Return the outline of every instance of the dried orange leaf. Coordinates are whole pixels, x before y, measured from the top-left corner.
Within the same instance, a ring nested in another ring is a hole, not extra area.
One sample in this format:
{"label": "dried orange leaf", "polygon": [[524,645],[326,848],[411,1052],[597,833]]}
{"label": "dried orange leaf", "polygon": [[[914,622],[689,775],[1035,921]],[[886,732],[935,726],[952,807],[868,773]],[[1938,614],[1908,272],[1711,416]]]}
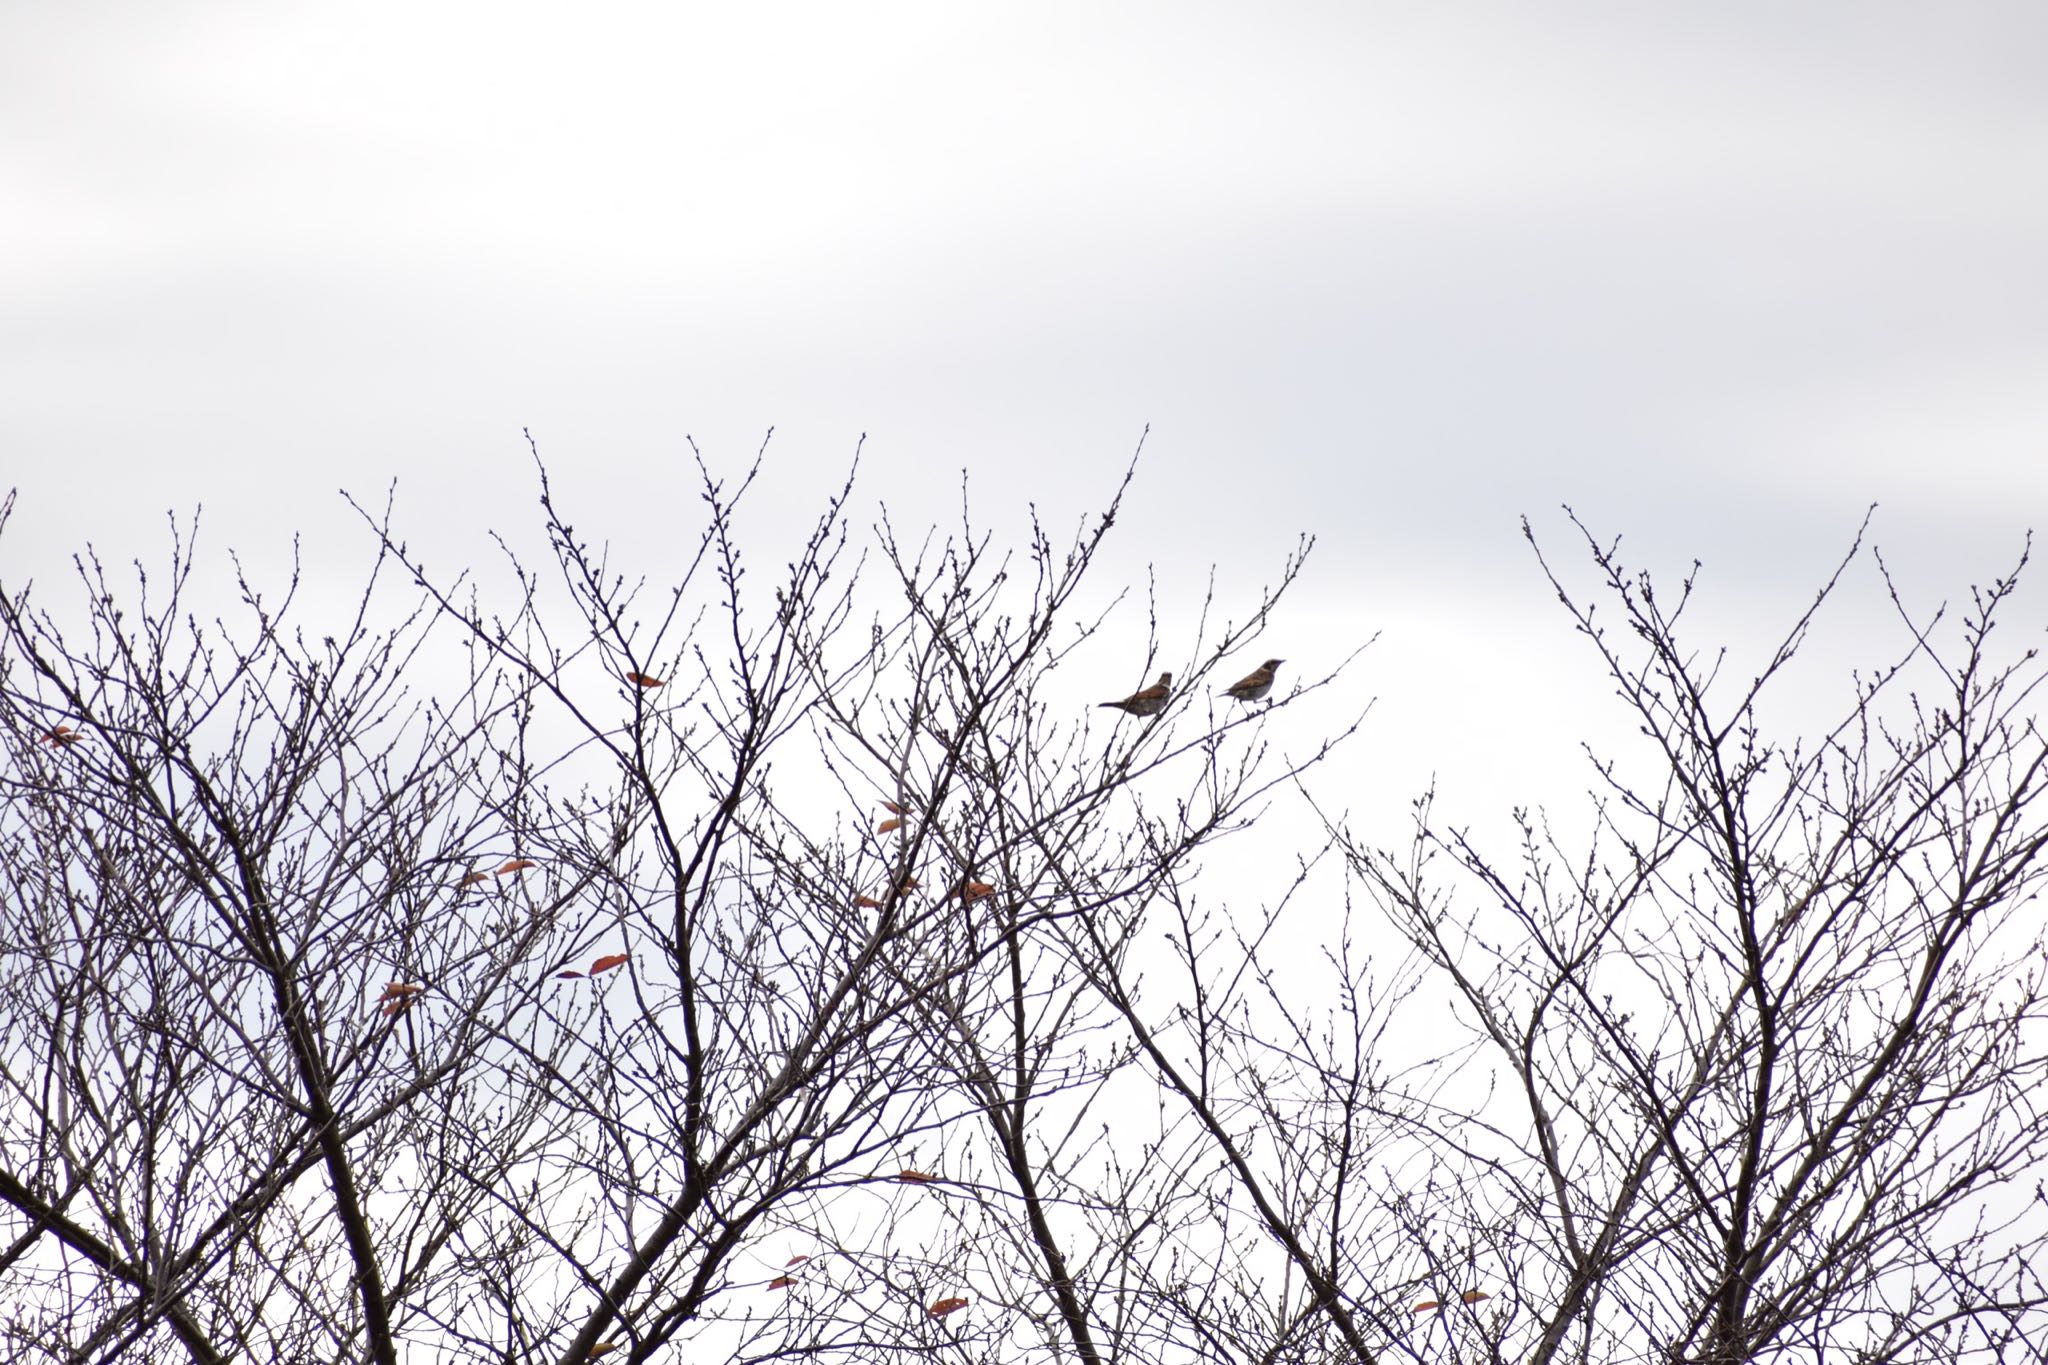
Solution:
{"label": "dried orange leaf", "polygon": [[777,1289],[785,1289],[791,1286],[796,1282],[793,1277],[785,1276],[779,1276],[769,1282],[767,1288],[772,1290]]}
{"label": "dried orange leaf", "polygon": [[584,975],[582,972],[574,970],[565,970],[555,974],[557,979],[583,979]]}
{"label": "dried orange leaf", "polygon": [[1442,1304],[1438,1301],[1432,1300],[1417,1304],[1411,1313],[1420,1314],[1440,1308]]}
{"label": "dried orange leaf", "polygon": [[1463,1303],[1470,1304],[1488,1299],[1492,1296],[1488,1292],[1474,1290],[1465,1292],[1460,1296]]}
{"label": "dried orange leaf", "polygon": [[970,880],[963,884],[960,892],[963,902],[969,903],[993,894],[996,888],[992,885],[986,883]]}
{"label": "dried orange leaf", "polygon": [[941,1318],[961,1308],[968,1306],[969,1300],[963,1297],[949,1297],[940,1299],[933,1303],[928,1311],[932,1318]]}
{"label": "dried orange leaf", "polygon": [[811,1258],[808,1254],[800,1254],[792,1257],[785,1263],[785,1268],[792,1267],[807,1261]]}
{"label": "dried orange leaf", "polygon": [[467,886],[489,880],[492,874],[480,870],[467,873],[458,881],[457,886]]}
{"label": "dried orange leaf", "polygon": [[666,680],[636,672],[629,672],[625,675],[627,680],[643,688],[649,689],[662,687]]}
{"label": "dried orange leaf", "polygon": [[921,1184],[933,1183],[941,1179],[933,1174],[907,1168],[898,1173],[896,1178],[900,1183]]}
{"label": "dried orange leaf", "polygon": [[881,902],[871,897],[863,895],[856,898],[855,905],[859,908],[880,908]]}
{"label": "dried orange leaf", "polygon": [[895,802],[885,800],[880,803],[891,815],[902,816],[905,812],[904,807]]}
{"label": "dried orange leaf", "polygon": [[597,1359],[617,1349],[619,1344],[613,1340],[594,1344],[588,1352],[586,1359]]}
{"label": "dried orange leaf", "polygon": [[42,735],[43,742],[56,746],[64,746],[78,743],[83,737],[68,725],[59,725]]}
{"label": "dried orange leaf", "polygon": [[614,954],[602,956],[595,960],[590,967],[589,974],[593,976],[620,966],[629,960],[628,954]]}
{"label": "dried orange leaf", "polygon": [[877,828],[877,833],[889,833],[901,827],[904,822],[901,818],[891,818],[880,822]]}
{"label": "dried orange leaf", "polygon": [[506,863],[496,870],[495,875],[501,876],[520,872],[538,866],[534,861],[525,859],[514,859]]}

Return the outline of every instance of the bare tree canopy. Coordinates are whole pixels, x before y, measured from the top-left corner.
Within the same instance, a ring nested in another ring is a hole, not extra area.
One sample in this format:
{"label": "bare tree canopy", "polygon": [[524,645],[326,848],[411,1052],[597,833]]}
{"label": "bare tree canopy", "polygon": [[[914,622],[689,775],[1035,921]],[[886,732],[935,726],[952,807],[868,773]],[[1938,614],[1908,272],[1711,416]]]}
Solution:
{"label": "bare tree canopy", "polygon": [[[646,570],[577,530],[539,471],[543,551],[448,575],[410,551],[389,509],[364,511],[373,564],[348,615],[311,622],[298,577],[211,601],[190,535],[133,576],[82,557],[76,610],[0,577],[0,1337],[21,1360],[562,1361],[1611,1362],[2046,1360],[2044,1045],[2040,661],[2003,643],[2018,573],[1924,618],[1894,589],[1899,642],[1817,732],[1774,730],[1770,705],[1844,573],[1881,562],[1857,545],[1753,677],[1687,636],[1691,579],[1667,595],[1588,533],[1591,593],[1537,558],[1644,737],[1639,755],[1596,755],[1590,821],[1519,811],[1520,847],[1498,852],[1418,802],[1413,830],[1355,829],[1329,756],[1356,737],[1369,707],[1347,647],[1277,640],[1267,627],[1311,543],[1260,573],[1269,589],[1187,594],[1163,629],[1158,604],[1097,580],[1132,475],[1071,535],[1029,521],[1014,548],[974,521],[914,535],[851,514],[852,475],[783,553],[747,541],[761,459],[729,481],[700,469],[697,528]],[[1129,672],[1071,702],[1057,671],[1115,637]],[[1311,739],[1283,728],[1318,693],[1349,719]],[[1229,861],[1249,840],[1285,870],[1249,893]]]}

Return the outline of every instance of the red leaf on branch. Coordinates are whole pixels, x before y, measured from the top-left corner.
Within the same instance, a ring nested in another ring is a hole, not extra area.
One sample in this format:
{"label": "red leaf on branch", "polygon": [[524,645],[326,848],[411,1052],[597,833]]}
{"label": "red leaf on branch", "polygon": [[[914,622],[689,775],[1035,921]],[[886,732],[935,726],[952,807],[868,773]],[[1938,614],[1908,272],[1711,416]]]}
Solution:
{"label": "red leaf on branch", "polygon": [[896,802],[884,800],[881,804],[890,814],[898,816],[905,814],[905,808]]}
{"label": "red leaf on branch", "polygon": [[489,880],[493,874],[479,870],[467,873],[458,881],[457,886],[467,886]]}
{"label": "red leaf on branch", "polygon": [[622,965],[629,960],[629,956],[625,954],[614,954],[600,957],[593,962],[589,971],[589,975],[594,976]]}
{"label": "red leaf on branch", "polygon": [[881,821],[877,828],[877,833],[889,833],[901,827],[904,822],[901,818],[892,818]]}
{"label": "red leaf on branch", "polygon": [[938,1182],[940,1177],[914,1169],[906,1168],[898,1173],[896,1178],[900,1183],[915,1184],[926,1184]]}
{"label": "red leaf on branch", "polygon": [[534,861],[525,859],[515,859],[507,862],[495,871],[494,875],[501,876],[519,873],[537,866]]}
{"label": "red leaf on branch", "polygon": [[636,672],[628,672],[625,676],[627,680],[634,683],[642,688],[649,689],[658,688],[664,685],[666,680]]}
{"label": "red leaf on branch", "polygon": [[788,1288],[796,1282],[793,1277],[784,1276],[774,1278],[767,1284],[767,1288],[771,1290]]}
{"label": "red leaf on branch", "polygon": [[935,1319],[943,1317],[968,1305],[970,1301],[963,1297],[949,1297],[940,1299],[933,1303],[928,1311],[930,1316]]}
{"label": "red leaf on branch", "polygon": [[[919,883],[915,877],[907,877],[901,884],[896,894],[899,898],[918,888]],[[879,908],[884,903],[870,896],[863,895],[856,898],[855,905],[861,908]]]}
{"label": "red leaf on branch", "polygon": [[41,736],[43,742],[56,746],[67,746],[80,742],[84,737],[68,725],[59,725]]}

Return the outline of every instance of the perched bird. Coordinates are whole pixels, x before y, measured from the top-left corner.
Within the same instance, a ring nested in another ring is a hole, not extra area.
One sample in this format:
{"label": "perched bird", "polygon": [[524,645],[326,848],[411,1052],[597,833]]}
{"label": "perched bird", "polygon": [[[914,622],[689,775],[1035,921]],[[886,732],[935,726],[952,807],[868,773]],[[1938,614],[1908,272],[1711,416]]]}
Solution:
{"label": "perched bird", "polygon": [[1277,667],[1285,660],[1279,659],[1270,659],[1244,678],[1224,690],[1227,695],[1248,702],[1265,698],[1274,684]]}
{"label": "perched bird", "polygon": [[1135,716],[1153,716],[1163,710],[1170,695],[1172,676],[1171,672],[1163,672],[1152,686],[1143,689],[1122,700],[1100,703],[1099,706],[1118,709]]}

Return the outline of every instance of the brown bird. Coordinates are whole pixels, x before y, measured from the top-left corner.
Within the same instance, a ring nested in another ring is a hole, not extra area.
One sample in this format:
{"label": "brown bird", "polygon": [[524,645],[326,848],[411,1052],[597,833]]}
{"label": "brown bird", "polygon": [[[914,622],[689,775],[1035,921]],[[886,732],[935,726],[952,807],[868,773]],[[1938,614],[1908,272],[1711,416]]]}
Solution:
{"label": "brown bird", "polygon": [[1246,702],[1255,701],[1266,697],[1274,684],[1277,667],[1285,661],[1281,659],[1269,659],[1250,674],[1224,690],[1226,694]]}
{"label": "brown bird", "polygon": [[1118,709],[1135,716],[1153,716],[1163,710],[1170,695],[1172,676],[1171,672],[1162,672],[1154,685],[1143,689],[1122,700],[1100,703],[1099,706]]}

